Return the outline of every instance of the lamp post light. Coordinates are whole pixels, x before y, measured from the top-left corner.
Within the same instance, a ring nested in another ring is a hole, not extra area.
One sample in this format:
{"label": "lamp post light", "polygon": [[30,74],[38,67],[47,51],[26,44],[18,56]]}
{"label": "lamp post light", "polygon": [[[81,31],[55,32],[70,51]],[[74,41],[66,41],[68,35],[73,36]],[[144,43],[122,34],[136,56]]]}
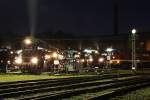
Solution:
{"label": "lamp post light", "polygon": [[57,73],[58,71],[59,62],[58,57],[58,53],[57,52],[53,52],[52,56],[53,58],[53,65],[54,63],[53,69],[54,73]]}
{"label": "lamp post light", "polygon": [[108,48],[106,49],[107,55],[107,57],[106,68],[110,67],[111,69],[111,63],[110,65],[111,58],[111,54],[113,50],[112,48]]}
{"label": "lamp post light", "polygon": [[108,60],[111,60],[110,56],[111,58],[111,54],[113,50],[112,48],[107,48],[106,51],[107,52],[109,57],[108,56]]}
{"label": "lamp post light", "polygon": [[132,70],[136,71],[136,66],[137,68],[136,61],[136,45],[135,47],[136,43],[136,29],[132,29]]}
{"label": "lamp post light", "polygon": [[29,38],[26,38],[24,41],[24,42],[26,45],[30,45],[32,42],[33,41]]}

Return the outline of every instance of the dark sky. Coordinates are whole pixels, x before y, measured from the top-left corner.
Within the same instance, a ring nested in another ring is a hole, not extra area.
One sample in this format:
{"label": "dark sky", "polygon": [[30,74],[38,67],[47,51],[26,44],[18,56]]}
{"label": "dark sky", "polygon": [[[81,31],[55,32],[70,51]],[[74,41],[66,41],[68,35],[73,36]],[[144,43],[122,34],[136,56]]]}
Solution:
{"label": "dark sky", "polygon": [[[79,34],[85,35],[83,34],[94,35],[98,34],[103,35],[112,34],[113,32],[113,0],[39,0],[38,4],[38,8],[36,9],[37,15],[35,19],[37,19],[36,22],[35,26],[36,26],[35,32],[55,32],[59,30],[61,30],[66,33],[74,34],[81,35]],[[129,32],[129,30],[133,28],[137,28],[140,31],[150,31],[150,0],[118,0],[119,2],[119,33],[125,33]],[[29,9],[28,11],[29,6],[27,2],[27,0],[0,0],[0,32],[8,32],[25,33],[29,33],[30,31],[30,22],[29,18],[31,17],[29,14]]]}

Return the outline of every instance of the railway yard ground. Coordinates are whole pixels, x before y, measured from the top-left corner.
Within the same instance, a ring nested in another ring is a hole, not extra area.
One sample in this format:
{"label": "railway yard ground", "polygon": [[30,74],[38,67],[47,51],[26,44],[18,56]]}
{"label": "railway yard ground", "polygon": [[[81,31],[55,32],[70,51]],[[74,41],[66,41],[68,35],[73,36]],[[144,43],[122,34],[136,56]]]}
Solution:
{"label": "railway yard ground", "polygon": [[78,75],[73,74],[69,74],[59,75],[60,74],[52,75],[44,74],[38,75],[34,75],[28,74],[30,75],[24,74],[26,75],[22,74],[0,74],[0,83],[3,82],[10,82],[21,81],[32,80],[47,79],[63,78],[77,77],[81,77],[92,76],[94,75],[84,75],[86,74],[82,75],[76,74]]}
{"label": "railway yard ground", "polygon": [[139,89],[137,90],[124,95],[125,96],[117,96],[117,97],[110,99],[113,100],[150,100],[150,86],[145,88]]}
{"label": "railway yard ground", "polygon": [[45,73],[38,75],[27,75],[10,73],[6,74],[0,74],[0,99],[3,100],[150,100],[150,76],[146,74],[146,75],[132,73],[131,71],[125,71],[120,70],[110,73],[97,73],[99,74],[92,73],[84,74],[86,73],[78,74],[57,74],[53,75]]}
{"label": "railway yard ground", "polygon": [[[34,74],[23,74],[19,72],[10,72],[12,73],[3,74],[5,73],[0,73],[0,82],[10,82],[19,81],[32,80],[47,79],[63,78],[76,77],[93,76],[98,74],[102,75],[100,74],[105,74],[103,73],[92,73],[94,72],[90,73],[85,72],[87,73],[70,74],[55,74],[43,73],[38,75]],[[131,70],[115,70],[112,72],[110,73],[117,74],[132,74]]]}

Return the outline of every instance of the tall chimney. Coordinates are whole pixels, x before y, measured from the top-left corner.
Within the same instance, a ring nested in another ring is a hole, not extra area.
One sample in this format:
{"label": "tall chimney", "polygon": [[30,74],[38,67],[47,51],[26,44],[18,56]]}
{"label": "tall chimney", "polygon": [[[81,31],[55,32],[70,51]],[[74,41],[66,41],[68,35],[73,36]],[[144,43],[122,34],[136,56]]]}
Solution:
{"label": "tall chimney", "polygon": [[118,14],[118,0],[113,0],[113,35],[118,35],[118,29],[119,25],[118,27],[119,22],[117,21],[119,20],[118,17],[119,19]]}

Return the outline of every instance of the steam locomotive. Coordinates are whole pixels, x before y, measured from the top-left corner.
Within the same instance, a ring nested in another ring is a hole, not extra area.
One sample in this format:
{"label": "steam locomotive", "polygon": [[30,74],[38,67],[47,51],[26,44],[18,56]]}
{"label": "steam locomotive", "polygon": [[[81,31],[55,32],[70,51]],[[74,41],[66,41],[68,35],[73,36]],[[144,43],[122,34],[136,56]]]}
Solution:
{"label": "steam locomotive", "polygon": [[[22,47],[22,50],[17,51],[17,57],[16,55],[15,60],[14,62],[15,66],[19,67],[19,68],[23,73],[27,72],[30,73],[41,73],[43,71],[47,70],[50,65],[49,61],[50,60],[44,57],[48,57],[45,55],[48,55],[49,51],[44,48],[40,47],[39,46],[34,44],[34,43],[31,44],[25,45],[26,46]],[[27,43],[29,43],[28,40]]]}

